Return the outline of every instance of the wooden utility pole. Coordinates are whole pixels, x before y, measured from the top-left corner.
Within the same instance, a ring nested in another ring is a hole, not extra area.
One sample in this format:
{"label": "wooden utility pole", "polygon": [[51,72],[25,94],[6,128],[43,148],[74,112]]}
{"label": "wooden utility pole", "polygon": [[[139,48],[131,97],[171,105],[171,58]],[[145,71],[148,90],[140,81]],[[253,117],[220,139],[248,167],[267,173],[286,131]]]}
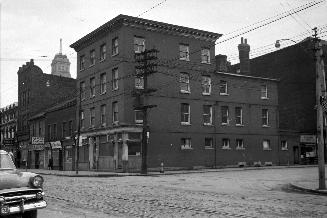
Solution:
{"label": "wooden utility pole", "polygon": [[316,91],[317,113],[317,141],[318,146],[317,151],[318,155],[318,159],[319,189],[321,190],[326,189],[325,178],[325,170],[324,149],[324,138],[323,134],[324,126],[324,116],[323,112],[322,101],[325,97],[326,89],[325,81],[325,77],[323,69],[322,51],[322,47],[320,41],[320,40],[317,36],[317,29],[316,27],[313,29],[314,33],[314,45],[316,77]]}
{"label": "wooden utility pole", "polygon": [[[142,111],[143,115],[143,123],[142,138],[141,155],[142,159],[141,168],[141,174],[147,174],[147,153],[148,147],[147,149],[148,139],[148,127],[147,110],[151,108],[156,107],[156,105],[147,105],[145,100],[148,94],[157,91],[154,89],[148,88],[148,76],[156,72],[157,64],[152,61],[157,60],[157,55],[158,51],[155,49],[149,49],[151,50],[146,50],[140,53],[135,54],[136,66],[135,65],[136,73],[136,77],[142,79],[143,77],[143,89],[139,89],[135,90],[134,94],[136,97],[136,103],[133,109]],[[140,97],[143,96],[143,103],[140,102]]]}
{"label": "wooden utility pole", "polygon": [[82,93],[82,88],[80,83],[79,86],[79,93],[78,104],[77,121],[77,139],[75,141],[75,170],[77,175],[79,171],[79,147],[81,143],[80,140],[82,139],[80,139],[81,121],[81,108],[82,99],[81,101]]}

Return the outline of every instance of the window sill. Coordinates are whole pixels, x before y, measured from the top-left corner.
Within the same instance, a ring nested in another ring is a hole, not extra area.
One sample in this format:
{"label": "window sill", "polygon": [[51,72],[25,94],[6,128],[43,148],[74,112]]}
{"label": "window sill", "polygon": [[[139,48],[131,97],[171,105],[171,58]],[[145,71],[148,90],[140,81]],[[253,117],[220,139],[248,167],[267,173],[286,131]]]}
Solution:
{"label": "window sill", "polygon": [[202,125],[212,127],[214,125],[211,123],[205,123]]}
{"label": "window sill", "polygon": [[193,148],[191,147],[185,147],[181,146],[181,150],[193,150]]}
{"label": "window sill", "polygon": [[135,124],[142,125],[143,123],[143,121],[135,121]]}
{"label": "window sill", "polygon": [[236,127],[244,127],[244,124],[235,124]]}
{"label": "window sill", "polygon": [[191,126],[191,123],[187,122],[181,122],[181,125],[186,126]]}
{"label": "window sill", "polygon": [[215,148],[211,147],[205,147],[205,150],[213,150]]}
{"label": "window sill", "polygon": [[268,125],[262,125],[263,128],[270,128],[270,126]]}
{"label": "window sill", "polygon": [[261,97],[262,100],[268,100],[270,98],[266,97]]}
{"label": "window sill", "polygon": [[105,59],[100,59],[99,61],[100,63],[105,61],[107,59],[103,58]]}
{"label": "window sill", "polygon": [[221,123],[221,126],[229,126],[229,123]]}
{"label": "window sill", "polygon": [[288,148],[283,148],[280,150],[284,151],[288,151]]}
{"label": "window sill", "polygon": [[191,60],[189,59],[180,59],[182,58],[178,59],[181,61],[185,61],[189,62]]}
{"label": "window sill", "polygon": [[210,96],[211,95],[211,91],[210,93],[202,93],[203,96]]}
{"label": "window sill", "polygon": [[229,94],[227,93],[220,93],[219,92],[220,96],[229,96]]}
{"label": "window sill", "polygon": [[190,94],[191,92],[190,91],[186,91],[180,90],[180,93],[185,94]]}
{"label": "window sill", "polygon": [[119,53],[115,53],[117,54],[112,54],[112,57],[118,56]]}
{"label": "window sill", "polygon": [[236,147],[236,150],[245,150],[245,148],[240,147]]}
{"label": "window sill", "polygon": [[113,89],[111,90],[113,91],[117,91],[119,89],[117,88]]}
{"label": "window sill", "polygon": [[231,148],[229,147],[222,147],[223,150],[231,150]]}

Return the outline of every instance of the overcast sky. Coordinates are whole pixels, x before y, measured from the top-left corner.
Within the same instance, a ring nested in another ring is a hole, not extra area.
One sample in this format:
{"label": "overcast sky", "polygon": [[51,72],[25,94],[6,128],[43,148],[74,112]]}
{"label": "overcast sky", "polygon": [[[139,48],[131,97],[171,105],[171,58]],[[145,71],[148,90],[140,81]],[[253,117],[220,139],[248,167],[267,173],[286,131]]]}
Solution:
{"label": "overcast sky", "polygon": [[[268,22],[267,18],[274,17],[290,10],[312,2],[313,0],[201,0],[180,0],[176,1],[170,0],[101,0],[1,0],[1,29],[0,33],[1,43],[0,52],[1,56],[0,63],[0,74],[1,78],[0,85],[1,102],[0,108],[17,101],[17,69],[26,62],[33,58],[35,63],[47,74],[51,74],[51,62],[55,54],[59,52],[59,39],[63,38],[63,53],[67,55],[72,64],[70,69],[72,77],[76,79],[76,53],[68,46],[78,39],[120,14],[135,16],[142,14],[142,18],[224,34],[217,42],[216,49],[216,54],[225,54],[229,56],[229,60],[233,63],[238,62],[238,53],[237,46],[240,42],[240,36],[222,43],[222,41],[259,25],[257,22],[267,20],[261,24]],[[296,14],[272,23],[249,33],[241,35],[247,39],[251,47],[251,58],[275,49],[273,44],[277,39],[290,38],[298,42],[313,33],[311,29],[316,26],[323,27],[319,32],[322,39],[327,39],[327,4],[326,1]],[[281,45],[286,46],[292,43],[290,40]],[[252,24],[256,25],[239,30]]]}

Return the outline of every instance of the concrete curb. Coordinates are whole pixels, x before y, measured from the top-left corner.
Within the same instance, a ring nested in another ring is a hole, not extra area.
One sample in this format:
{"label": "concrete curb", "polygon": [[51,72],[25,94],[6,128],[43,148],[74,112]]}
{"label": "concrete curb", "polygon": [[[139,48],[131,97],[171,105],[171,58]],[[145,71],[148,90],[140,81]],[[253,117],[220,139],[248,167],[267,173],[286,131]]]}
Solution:
{"label": "concrete curb", "polygon": [[[62,176],[69,177],[114,177],[137,176],[159,176],[172,175],[187,174],[200,173],[223,172],[231,172],[255,170],[279,169],[294,168],[301,168],[318,167],[315,165],[296,165],[294,166],[272,166],[254,167],[250,167],[234,168],[230,167],[214,169],[208,169],[186,170],[177,170],[167,171],[163,173],[156,172],[152,171],[148,172],[146,175],[138,173],[114,173],[116,172],[108,173],[97,173],[93,171],[82,171],[83,173],[81,174],[77,174],[71,172],[73,171],[58,171],[58,173],[54,171],[40,170],[31,169],[27,169],[27,171],[33,172],[42,175]],[[25,169],[20,169],[21,171],[25,171]],[[86,173],[88,172],[93,172],[91,173]],[[66,172],[68,173],[63,173]]]}
{"label": "concrete curb", "polygon": [[289,188],[291,188],[291,189],[307,193],[311,193],[316,194],[323,195],[327,196],[327,190],[323,190],[313,189],[303,187],[298,185],[290,184],[289,183]]}

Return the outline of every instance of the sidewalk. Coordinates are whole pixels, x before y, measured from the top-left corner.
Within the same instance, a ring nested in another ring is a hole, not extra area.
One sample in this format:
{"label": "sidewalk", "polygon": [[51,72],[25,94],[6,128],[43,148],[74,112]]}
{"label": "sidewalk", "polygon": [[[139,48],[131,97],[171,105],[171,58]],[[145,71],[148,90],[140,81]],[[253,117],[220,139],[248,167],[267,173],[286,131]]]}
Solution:
{"label": "sidewalk", "polygon": [[327,197],[327,189],[321,190],[318,189],[318,181],[314,182],[310,181],[301,181],[303,182],[298,182],[291,184],[289,184],[289,189],[297,191],[306,193],[310,193],[322,195],[326,195]]}
{"label": "sidewalk", "polygon": [[76,174],[76,171],[61,171],[57,170],[37,169],[28,169],[26,170],[21,168],[20,171],[24,171],[33,172],[42,175],[66,176],[69,177],[110,177],[133,176],[159,176],[166,175],[187,174],[196,173],[219,172],[241,171],[248,170],[257,170],[274,169],[295,168],[314,167],[318,167],[315,165],[296,165],[294,166],[275,166],[253,167],[231,167],[211,169],[206,168],[189,170],[165,170],[164,173],[160,173],[159,170],[155,171],[148,171],[148,174],[145,175],[138,172],[125,173],[121,172],[114,172],[92,171],[78,171],[78,174]]}

